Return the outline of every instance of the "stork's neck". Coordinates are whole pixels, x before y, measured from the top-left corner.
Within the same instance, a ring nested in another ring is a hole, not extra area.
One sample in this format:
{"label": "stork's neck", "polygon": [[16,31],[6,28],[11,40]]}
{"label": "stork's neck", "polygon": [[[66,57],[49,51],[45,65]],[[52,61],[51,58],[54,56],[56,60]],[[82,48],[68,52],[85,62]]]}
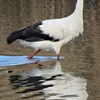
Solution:
{"label": "stork's neck", "polygon": [[77,15],[83,17],[83,6],[84,0],[77,0],[77,1],[74,13],[79,14]]}

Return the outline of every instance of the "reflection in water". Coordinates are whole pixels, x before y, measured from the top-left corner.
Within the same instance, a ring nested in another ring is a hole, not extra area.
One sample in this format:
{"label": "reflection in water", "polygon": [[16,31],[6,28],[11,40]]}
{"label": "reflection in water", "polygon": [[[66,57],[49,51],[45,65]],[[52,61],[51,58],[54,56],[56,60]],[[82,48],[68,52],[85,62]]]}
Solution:
{"label": "reflection in water", "polygon": [[87,100],[88,95],[86,91],[86,86],[87,84],[85,79],[84,78],[76,77],[72,75],[70,74],[72,73],[62,71],[61,66],[59,62],[58,63],[57,61],[55,66],[44,69],[34,69],[30,72],[26,72],[19,75],[11,75],[9,79],[12,85],[13,85],[13,89],[16,89],[18,94],[21,94],[21,98],[24,99],[37,96],[41,99],[52,100],[83,100]]}

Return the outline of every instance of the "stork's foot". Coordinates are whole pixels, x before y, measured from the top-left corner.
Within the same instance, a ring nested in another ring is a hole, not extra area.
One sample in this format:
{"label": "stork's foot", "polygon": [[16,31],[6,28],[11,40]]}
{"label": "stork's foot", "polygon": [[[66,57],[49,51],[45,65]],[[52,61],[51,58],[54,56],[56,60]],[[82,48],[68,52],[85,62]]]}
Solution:
{"label": "stork's foot", "polygon": [[40,49],[38,50],[26,58],[29,60],[33,58],[37,53],[41,51]]}
{"label": "stork's foot", "polygon": [[27,59],[29,60],[33,58],[34,57],[28,56]]}

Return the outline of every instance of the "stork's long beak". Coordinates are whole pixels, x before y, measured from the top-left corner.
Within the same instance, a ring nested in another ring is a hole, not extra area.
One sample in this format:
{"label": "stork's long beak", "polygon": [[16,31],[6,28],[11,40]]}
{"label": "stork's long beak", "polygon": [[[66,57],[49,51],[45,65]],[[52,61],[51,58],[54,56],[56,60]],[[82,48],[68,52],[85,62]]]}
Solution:
{"label": "stork's long beak", "polygon": [[94,8],[97,9],[97,8],[93,0],[90,0],[91,3]]}

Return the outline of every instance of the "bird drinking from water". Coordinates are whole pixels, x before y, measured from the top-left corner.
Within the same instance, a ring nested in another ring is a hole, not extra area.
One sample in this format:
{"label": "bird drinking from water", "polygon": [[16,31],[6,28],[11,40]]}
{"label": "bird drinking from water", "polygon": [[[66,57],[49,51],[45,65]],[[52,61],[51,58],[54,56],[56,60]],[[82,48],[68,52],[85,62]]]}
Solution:
{"label": "bird drinking from water", "polygon": [[[38,53],[38,52],[42,50],[47,51],[53,50],[56,54],[57,56],[57,60],[61,59],[59,57],[59,55],[61,46],[69,42],[69,41],[83,33],[83,6],[84,0],[77,0],[76,6],[74,11],[70,16],[62,18],[56,19],[44,20],[40,22],[38,22],[32,25],[27,27],[13,32],[9,35],[7,39],[7,43],[9,44],[18,39],[21,42],[19,43],[27,46],[29,46],[36,49],[36,52],[32,54],[28,57],[28,59],[32,59],[32,57]],[[96,8],[96,7],[93,0],[90,0],[90,1],[94,8]]]}

